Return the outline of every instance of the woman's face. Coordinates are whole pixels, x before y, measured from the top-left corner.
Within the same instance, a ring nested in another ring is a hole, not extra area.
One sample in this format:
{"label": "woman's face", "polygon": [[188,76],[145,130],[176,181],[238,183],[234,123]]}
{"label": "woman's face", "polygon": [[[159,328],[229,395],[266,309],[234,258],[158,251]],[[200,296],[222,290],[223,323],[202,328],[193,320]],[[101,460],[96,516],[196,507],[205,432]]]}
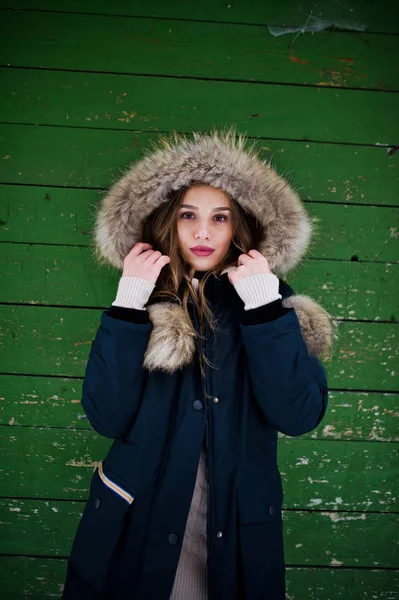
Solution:
{"label": "woman's face", "polygon": [[[180,249],[186,262],[194,266],[196,271],[207,271],[222,261],[228,253],[233,235],[232,213],[230,209],[230,200],[222,190],[206,185],[190,188],[181,200],[177,215],[177,229]],[[205,247],[214,251],[206,254],[196,253],[192,250],[197,247]]]}

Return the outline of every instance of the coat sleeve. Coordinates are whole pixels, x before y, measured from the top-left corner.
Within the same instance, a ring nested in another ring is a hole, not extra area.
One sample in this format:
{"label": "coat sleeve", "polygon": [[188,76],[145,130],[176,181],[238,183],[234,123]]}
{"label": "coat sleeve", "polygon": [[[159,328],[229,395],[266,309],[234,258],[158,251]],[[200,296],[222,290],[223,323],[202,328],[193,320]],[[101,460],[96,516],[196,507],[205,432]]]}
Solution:
{"label": "coat sleeve", "polygon": [[91,346],[82,389],[82,407],[94,429],[103,436],[115,439],[124,436],[130,429],[137,413],[142,394],[147,372],[142,365],[152,327],[152,323],[148,319],[148,312],[131,309],[125,309],[121,311],[110,309],[102,313],[101,322]]}
{"label": "coat sleeve", "polygon": [[[317,357],[309,354],[301,332],[300,325],[294,308],[289,308],[272,320],[266,318],[260,323],[258,318],[255,324],[247,324],[249,320],[244,321],[240,324],[244,347],[247,355],[249,372],[254,395],[264,415],[272,427],[289,436],[303,435],[315,429],[324,417],[328,402],[328,391],[326,371]],[[283,298],[296,294],[285,282],[281,282],[280,289]]]}

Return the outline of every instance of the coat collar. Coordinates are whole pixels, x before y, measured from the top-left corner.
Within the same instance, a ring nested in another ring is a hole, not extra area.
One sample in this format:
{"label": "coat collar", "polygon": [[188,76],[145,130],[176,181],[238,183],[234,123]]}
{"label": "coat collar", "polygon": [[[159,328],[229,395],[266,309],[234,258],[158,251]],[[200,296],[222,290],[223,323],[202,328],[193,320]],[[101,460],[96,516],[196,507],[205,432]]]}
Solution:
{"label": "coat collar", "polygon": [[[228,272],[232,271],[236,268],[234,266],[225,268],[219,276],[213,274],[209,276],[205,284],[205,294],[210,301],[212,296],[215,299],[222,289],[230,288],[232,285],[228,278]],[[177,299],[172,299],[165,297],[160,297],[158,298],[150,298],[147,304],[147,307],[155,304],[168,303],[180,306],[181,302]],[[194,288],[198,287],[200,279],[204,276],[205,271],[203,275],[202,272],[199,277],[194,276],[192,279],[192,283]],[[183,293],[183,283],[181,283],[177,294],[181,300]],[[193,302],[190,298],[188,302]]]}
{"label": "coat collar", "polygon": [[[173,373],[189,364],[194,360],[196,349],[196,332],[192,324],[191,318],[187,316],[179,301],[160,300],[146,305],[153,326],[144,359],[143,366],[150,371],[158,370]],[[285,308],[294,308],[308,352],[320,359],[326,359],[331,358],[333,340],[338,340],[338,331],[332,317],[322,306],[306,295],[295,294],[283,297],[282,302]],[[233,267],[223,272],[218,278],[214,275],[210,276],[206,283],[205,292],[212,306],[216,305],[220,297],[236,293],[228,277],[228,273]]]}

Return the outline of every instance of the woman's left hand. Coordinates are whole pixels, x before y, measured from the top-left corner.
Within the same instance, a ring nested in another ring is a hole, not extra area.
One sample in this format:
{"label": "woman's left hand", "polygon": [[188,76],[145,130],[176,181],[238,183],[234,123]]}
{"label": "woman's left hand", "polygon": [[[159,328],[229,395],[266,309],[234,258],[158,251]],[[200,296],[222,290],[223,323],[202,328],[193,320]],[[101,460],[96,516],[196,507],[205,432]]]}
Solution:
{"label": "woman's left hand", "polygon": [[241,254],[238,258],[236,270],[228,272],[229,281],[234,285],[243,278],[260,273],[272,273],[267,260],[261,253],[254,249],[252,249],[246,254]]}

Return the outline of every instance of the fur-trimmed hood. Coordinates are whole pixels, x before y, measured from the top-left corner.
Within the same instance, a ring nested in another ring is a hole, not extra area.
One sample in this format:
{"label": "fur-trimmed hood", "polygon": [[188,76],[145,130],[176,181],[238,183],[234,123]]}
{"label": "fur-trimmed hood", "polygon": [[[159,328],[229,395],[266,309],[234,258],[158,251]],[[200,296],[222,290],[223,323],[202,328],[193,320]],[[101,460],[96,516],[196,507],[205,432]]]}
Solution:
{"label": "fur-trimmed hood", "polygon": [[[141,238],[144,221],[161,203],[167,201],[168,193],[197,181],[219,188],[231,195],[245,211],[250,211],[263,226],[264,236],[256,249],[267,258],[270,268],[281,279],[302,260],[309,246],[316,222],[307,213],[297,193],[268,163],[260,158],[255,146],[232,127],[224,131],[214,130],[210,133],[194,132],[191,137],[174,132],[169,136],[161,136],[158,143],[153,142],[142,159],[133,164],[118,181],[114,183],[103,199],[96,216],[93,247],[95,260],[123,270],[123,259]],[[195,351],[195,342],[191,327],[181,306],[172,302],[161,301],[150,304],[148,308],[153,326],[144,363],[149,370],[161,369],[171,373],[192,361]],[[335,335],[332,315],[307,295],[296,295],[283,299],[283,304],[295,309],[308,350],[320,358],[331,358],[332,342]]]}

